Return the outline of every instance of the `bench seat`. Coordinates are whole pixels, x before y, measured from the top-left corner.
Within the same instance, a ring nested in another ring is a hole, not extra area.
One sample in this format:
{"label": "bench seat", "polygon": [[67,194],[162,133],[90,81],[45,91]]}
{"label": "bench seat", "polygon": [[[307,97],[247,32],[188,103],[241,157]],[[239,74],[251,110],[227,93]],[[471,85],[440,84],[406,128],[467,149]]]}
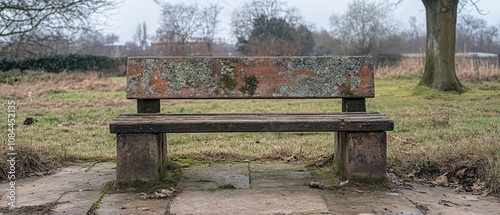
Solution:
{"label": "bench seat", "polygon": [[394,122],[386,116],[378,113],[356,112],[350,112],[348,113],[294,114],[164,114],[160,113],[156,114],[121,114],[110,123],[110,129],[111,133],[196,133],[219,132],[335,132],[353,132],[357,131],[361,132],[382,131],[393,130]]}

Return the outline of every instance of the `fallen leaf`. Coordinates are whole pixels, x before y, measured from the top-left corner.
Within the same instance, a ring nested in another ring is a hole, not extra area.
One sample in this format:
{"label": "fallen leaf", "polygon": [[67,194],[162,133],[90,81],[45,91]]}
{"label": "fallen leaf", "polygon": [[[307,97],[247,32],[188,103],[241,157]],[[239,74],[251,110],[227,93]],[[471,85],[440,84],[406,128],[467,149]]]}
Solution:
{"label": "fallen leaf", "polygon": [[474,190],[480,190],[484,188],[485,187],[485,183],[483,181],[482,183],[480,179],[477,179],[473,184],[471,188]]}
{"label": "fallen leaf", "polygon": [[441,199],[438,204],[443,205],[449,207],[457,206],[459,205],[448,200]]}
{"label": "fallen leaf", "polygon": [[446,175],[448,174],[446,173],[438,177],[432,182],[434,185],[443,186],[448,186],[448,179]]}
{"label": "fallen leaf", "polygon": [[305,184],[305,185],[310,187],[313,188],[322,189],[326,189],[326,186],[318,182],[312,181]]}
{"label": "fallen leaf", "polygon": [[289,157],[283,157],[284,162],[287,163],[292,162],[297,160],[297,157],[294,155],[293,155]]}
{"label": "fallen leaf", "polygon": [[463,178],[467,169],[467,167],[466,167],[464,168],[463,168],[460,170],[456,172],[455,176],[458,178]]}
{"label": "fallen leaf", "polygon": [[141,193],[140,196],[141,194],[140,198],[144,200],[149,199],[159,199],[164,198],[171,197],[176,190],[176,189],[172,187],[168,189],[160,189],[156,191],[155,192],[155,193],[151,195],[149,195],[145,193]]}

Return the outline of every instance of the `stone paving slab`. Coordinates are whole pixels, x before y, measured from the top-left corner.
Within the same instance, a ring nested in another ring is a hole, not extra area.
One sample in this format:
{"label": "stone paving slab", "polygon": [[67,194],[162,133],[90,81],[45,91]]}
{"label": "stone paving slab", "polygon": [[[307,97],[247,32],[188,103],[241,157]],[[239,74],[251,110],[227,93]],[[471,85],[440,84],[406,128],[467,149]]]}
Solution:
{"label": "stone paving slab", "polygon": [[238,189],[236,190],[217,190],[213,191],[193,190],[184,191],[177,196],[173,201],[170,208],[170,213],[178,215],[199,214],[257,214],[330,214],[319,190],[311,189],[307,191],[301,190],[296,190],[244,189]]}
{"label": "stone paving slab", "polygon": [[54,174],[38,178],[34,178],[24,181],[20,181],[17,185],[17,207],[40,205],[58,201],[65,193],[69,192],[93,190],[100,190],[105,183],[115,179],[114,171],[109,171],[105,172],[101,171],[92,171],[92,167],[87,164],[82,164],[76,166],[66,167],[61,169]]}
{"label": "stone paving slab", "polygon": [[[99,200],[102,187],[107,182],[115,179],[114,163],[79,163],[74,165],[56,170],[54,174],[48,175],[41,177],[32,177],[16,181],[16,209],[8,212],[8,214],[28,214],[37,213],[41,211],[46,215],[50,210],[50,214],[86,214],[91,208],[94,203]],[[0,188],[6,186],[6,184],[2,184]],[[8,205],[2,205],[3,208]]]}
{"label": "stone paving slab", "polygon": [[251,184],[251,188],[256,189],[269,189],[282,188],[305,189],[311,189],[304,185],[304,184],[313,180],[313,177],[307,169],[302,165],[294,165],[282,163],[252,163],[250,166]]}
{"label": "stone paving slab", "polygon": [[163,199],[152,199],[144,200],[140,198],[140,194],[134,193],[123,193],[121,194],[108,194],[104,196],[99,207],[96,212],[100,215],[128,215],[132,214],[151,215],[162,215],[166,213],[168,205],[168,201]]}
{"label": "stone paving slab", "polygon": [[[301,165],[295,165],[268,162],[264,163],[252,163],[218,164],[209,166],[203,165],[183,170],[184,176],[179,185],[184,189],[173,201],[170,208],[170,213],[179,215],[184,214],[321,214],[328,213],[328,209],[321,195],[321,191],[309,188],[303,185],[312,179],[311,174]],[[229,190],[222,190],[216,186],[222,184],[232,184],[239,189]]]}
{"label": "stone paving slab", "polygon": [[[303,184],[321,175],[312,174],[302,165],[295,165],[278,162],[252,163],[240,163],[204,165],[184,169],[184,178],[180,181],[181,191],[174,199],[168,200],[154,199],[142,200],[139,193],[106,194],[96,212],[102,214],[209,214],[336,214],[345,215],[374,214],[393,215],[397,214],[408,215],[435,214],[451,215],[458,214],[497,214],[500,207],[500,198],[494,196],[476,195],[455,191],[449,188],[425,186],[414,184],[412,190],[376,191],[364,190],[354,187],[346,187],[335,190],[322,190],[309,188]],[[85,214],[101,196],[101,190],[104,184],[115,179],[115,163],[83,164],[83,163],[57,170],[54,174],[41,177],[33,177],[16,182],[18,195],[17,206],[23,206],[13,211],[6,210],[6,205],[0,208],[0,214]],[[231,184],[239,189],[223,189],[218,185]],[[1,193],[5,194],[7,183],[0,184]],[[0,197],[6,203],[6,194]]]}
{"label": "stone paving slab", "polygon": [[235,188],[242,189],[250,188],[249,179],[249,163],[232,163],[228,164],[204,165],[191,167],[183,169],[183,179],[179,182],[178,186],[183,189],[187,190],[208,189],[218,189],[219,186],[229,184],[234,185]]}
{"label": "stone paving slab", "polygon": [[391,215],[423,215],[423,213],[418,209],[400,193],[396,192],[380,191],[364,191],[353,188],[348,188],[344,190],[334,190],[336,191],[329,190],[324,192],[323,195],[330,211],[335,212],[334,214],[343,215],[374,214]]}
{"label": "stone paving slab", "polygon": [[93,205],[101,196],[101,191],[97,190],[98,191],[84,191],[70,192],[63,194],[57,203],[55,208],[52,211],[51,215],[75,214],[85,214],[91,209]]}

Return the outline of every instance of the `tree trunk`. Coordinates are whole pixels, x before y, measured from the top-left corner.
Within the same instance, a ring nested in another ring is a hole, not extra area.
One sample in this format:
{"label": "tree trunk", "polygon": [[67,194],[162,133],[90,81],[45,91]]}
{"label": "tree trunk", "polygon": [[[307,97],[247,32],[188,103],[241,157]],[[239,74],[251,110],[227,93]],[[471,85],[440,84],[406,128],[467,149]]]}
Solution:
{"label": "tree trunk", "polygon": [[457,10],[459,0],[422,0],[426,9],[427,33],[427,38],[426,55],[424,73],[419,85],[421,85],[443,91],[455,91],[458,93],[462,93],[462,86],[456,76],[455,69],[455,53]]}

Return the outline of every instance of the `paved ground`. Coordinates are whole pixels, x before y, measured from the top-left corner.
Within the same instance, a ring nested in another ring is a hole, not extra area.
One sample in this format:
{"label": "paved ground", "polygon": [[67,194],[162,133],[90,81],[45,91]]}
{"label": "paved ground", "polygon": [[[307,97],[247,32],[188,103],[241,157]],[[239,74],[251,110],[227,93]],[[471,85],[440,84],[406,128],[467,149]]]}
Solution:
{"label": "paved ground", "polygon": [[[179,185],[179,191],[175,198],[141,200],[141,194],[102,194],[101,189],[105,183],[115,179],[115,163],[100,163],[94,164],[84,163],[61,169],[48,176],[33,177],[17,182],[17,208],[14,212],[7,209],[7,183],[0,184],[1,201],[5,203],[0,210],[0,214],[86,214],[94,206],[96,214],[178,214],[268,214],[272,215],[285,214],[403,214],[499,214],[500,199],[489,196],[476,196],[465,193],[459,193],[447,188],[429,187],[415,184],[412,189],[405,189],[386,191],[371,191],[358,188],[346,188],[338,190],[320,189],[312,188],[303,184],[313,181],[317,178],[301,165],[296,165],[273,162],[269,163],[252,162],[252,163],[219,164],[208,166],[197,166],[184,169],[184,176]],[[322,184],[329,186],[327,182],[318,181]]]}

